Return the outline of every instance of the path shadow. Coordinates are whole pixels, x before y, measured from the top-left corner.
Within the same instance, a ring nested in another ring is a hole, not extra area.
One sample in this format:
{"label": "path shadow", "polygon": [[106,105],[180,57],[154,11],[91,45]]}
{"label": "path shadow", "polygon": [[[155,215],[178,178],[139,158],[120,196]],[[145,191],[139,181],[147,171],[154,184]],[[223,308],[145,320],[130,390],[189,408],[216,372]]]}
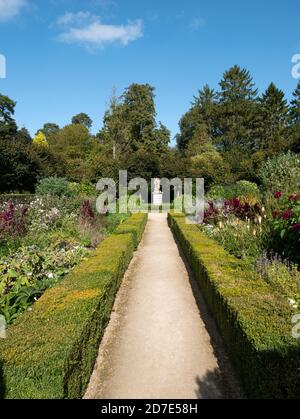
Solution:
{"label": "path shadow", "polygon": [[196,394],[198,399],[225,399],[224,395],[223,382],[223,378],[221,372],[217,369],[210,371],[203,377],[196,377],[196,381],[198,388]]}
{"label": "path shadow", "polygon": [[[176,238],[173,234],[179,253],[184,263],[188,273],[189,280],[197,306],[199,311],[199,315],[204,323],[206,329],[209,335],[214,354],[218,362],[219,370],[212,371],[208,372],[207,376],[201,378],[197,376],[196,381],[198,386],[197,397],[204,398],[242,399],[246,398],[240,381],[233,367],[228,354],[226,351],[223,341],[215,321],[210,313],[199,286],[194,276],[187,260]],[[218,388],[221,391],[222,397],[215,397]]]}

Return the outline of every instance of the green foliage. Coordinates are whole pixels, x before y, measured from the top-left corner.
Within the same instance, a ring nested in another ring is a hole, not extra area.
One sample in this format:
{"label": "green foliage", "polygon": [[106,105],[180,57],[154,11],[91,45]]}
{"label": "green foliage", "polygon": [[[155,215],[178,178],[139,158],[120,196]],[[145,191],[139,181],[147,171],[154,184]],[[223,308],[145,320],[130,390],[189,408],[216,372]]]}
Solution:
{"label": "green foliage", "polygon": [[133,241],[135,249],[137,248],[142,238],[145,228],[148,219],[147,214],[133,214],[130,218],[123,223],[120,224],[115,231],[116,234],[132,234],[133,238]]}
{"label": "green foliage", "polygon": [[246,181],[240,181],[235,184],[229,185],[216,185],[210,188],[207,194],[207,200],[220,200],[236,198],[240,199],[243,202],[251,204],[249,205],[254,205],[261,200],[261,194],[258,185],[252,182]]}
{"label": "green foliage", "polygon": [[278,199],[277,207],[273,215],[273,219],[271,225],[272,242],[271,245],[274,250],[278,252],[284,257],[294,261],[300,265],[300,213],[300,194],[294,194],[288,198]]}
{"label": "green foliage", "polygon": [[13,117],[15,110],[16,102],[15,102],[8,97],[1,94],[0,95],[0,139],[4,138],[4,137],[16,134],[17,128],[16,124],[13,118]]}
{"label": "green foliage", "polygon": [[[113,234],[103,242],[93,254],[56,286],[48,290],[34,306],[32,311],[24,313],[15,324],[8,329],[8,338],[0,342],[0,361],[3,371],[3,378],[5,382],[5,388],[1,388],[1,394],[2,398],[47,399],[82,398],[90,378],[98,351],[99,343],[109,319],[115,296],[124,273],[132,257],[133,251],[133,236],[129,234]],[[145,222],[145,215],[141,215],[136,221],[137,225]]]}
{"label": "green foliage", "polygon": [[36,194],[41,196],[46,195],[58,196],[59,197],[63,196],[70,197],[72,194],[72,190],[69,183],[66,178],[51,177],[49,178],[45,178],[40,180],[37,185],[36,188]]}
{"label": "green foliage", "polygon": [[89,116],[85,113],[81,113],[77,115],[75,115],[72,119],[72,124],[80,124],[89,129],[92,127],[93,122]]}
{"label": "green foliage", "polygon": [[97,195],[96,186],[95,184],[91,183],[70,183],[69,186],[70,191],[71,189],[72,194],[76,196],[77,195],[90,197],[95,196]]}
{"label": "green foliage", "polygon": [[8,193],[15,192],[33,192],[36,183],[40,173],[40,167],[36,157],[32,152],[30,144],[12,141],[8,139],[4,139],[0,141],[0,192]]}
{"label": "green foliage", "polygon": [[78,183],[85,182],[89,182],[91,179],[92,168],[89,160],[94,148],[97,144],[96,140],[91,137],[87,128],[81,124],[72,124],[74,125],[69,125],[60,130],[56,134],[52,134],[48,139],[50,149],[55,156],[62,161],[65,169],[65,176],[69,181]]}
{"label": "green foliage", "polygon": [[228,199],[234,197],[234,195],[229,187],[221,185],[215,185],[211,187],[206,195],[208,200],[217,200]]}
{"label": "green foliage", "polygon": [[258,225],[254,225],[249,222],[244,222],[233,217],[225,223],[220,222],[220,224],[213,227],[202,227],[207,234],[221,245],[225,249],[239,259],[247,259],[256,260],[260,255],[264,247],[265,237],[264,233]]}
{"label": "green foliage", "polygon": [[254,205],[260,201],[260,191],[258,185],[255,183],[247,181],[239,181],[235,186],[235,197],[236,197],[242,201],[245,202],[249,203],[250,205]]}
{"label": "green foliage", "polygon": [[118,99],[114,94],[111,100],[110,106],[104,117],[104,127],[99,134],[101,141],[111,144],[111,154],[114,159],[120,158],[126,165],[126,160],[132,153],[137,152],[141,149],[153,154],[166,151],[170,138],[170,133],[162,123],[156,124],[156,114],[154,98],[154,88],[147,84],[143,85],[135,84],[131,84],[124,92],[122,96]]}
{"label": "green foliage", "polygon": [[82,258],[88,255],[87,249],[82,246],[68,245],[64,243],[58,242],[51,245],[46,249],[41,249],[35,246],[26,247],[22,248],[12,255],[5,258],[0,258],[0,315],[4,316],[8,324],[13,322],[17,317],[21,313],[30,307],[34,301],[38,299],[44,292],[48,288],[52,286],[82,260]]}
{"label": "green foliage", "polygon": [[250,398],[277,399],[300,398],[300,380],[298,372],[298,368],[300,357],[300,346],[299,341],[291,337],[291,319],[294,314],[292,307],[281,294],[257,275],[255,271],[243,262],[230,255],[220,246],[201,232],[197,226],[185,224],[185,217],[169,216],[169,223],[182,248],[196,279],[200,286],[209,308],[215,319],[232,360],[241,377],[246,393]]}
{"label": "green foliage", "polygon": [[264,252],[260,257],[258,261],[257,266],[259,272],[263,279],[272,286],[275,290],[280,291],[280,293],[288,299],[289,303],[293,309],[298,310],[300,307],[300,274],[296,266],[284,260],[279,256],[275,254],[270,257]]}
{"label": "green foliage", "polygon": [[29,204],[35,199],[35,195],[33,194],[1,194],[0,197],[0,208],[1,210],[4,204],[5,206],[8,202],[12,202],[15,204]]}
{"label": "green foliage", "polygon": [[286,194],[294,193],[295,191],[299,190],[300,184],[300,158],[298,155],[288,152],[288,153],[279,155],[271,159],[268,159],[261,167],[259,174],[263,187],[265,191],[270,191],[273,195],[276,191],[280,191]]}
{"label": "green foliage", "polygon": [[299,124],[300,122],[300,81],[299,81],[295,90],[293,93],[293,101],[292,99],[291,104],[290,115],[292,120],[294,124]]}
{"label": "green foliage", "polygon": [[[227,152],[235,150],[247,150],[250,146],[253,134],[253,122],[256,117],[256,107],[257,91],[251,75],[246,69],[242,69],[238,66],[234,66],[224,73],[223,78],[220,83],[221,90],[219,96],[219,101],[217,113],[217,126],[215,142]],[[230,157],[234,156],[233,152]]]}
{"label": "green foliage", "polygon": [[182,118],[179,123],[180,129],[180,133],[177,137],[177,145],[180,151],[185,151],[195,134],[199,127],[203,126],[203,125],[207,127],[208,135],[211,137],[214,131],[215,118],[216,114],[217,93],[207,85],[205,85],[202,90],[199,91],[197,97],[194,97],[194,102],[192,103],[192,107]]}
{"label": "green foliage", "polygon": [[145,149],[141,148],[127,158],[126,166],[128,171],[128,176],[129,180],[140,177],[148,181],[149,181],[153,178],[160,177],[161,173],[160,159],[157,153],[152,152]]}
{"label": "green foliage", "polygon": [[50,135],[55,134],[59,131],[60,127],[56,124],[54,123],[45,123],[43,127],[40,131],[41,132],[48,138]]}
{"label": "green foliage", "polygon": [[280,90],[279,90],[272,82],[260,99],[259,122],[257,145],[260,149],[268,150],[270,154],[281,152],[288,148],[287,135],[287,129],[289,122],[289,109],[284,93]]}

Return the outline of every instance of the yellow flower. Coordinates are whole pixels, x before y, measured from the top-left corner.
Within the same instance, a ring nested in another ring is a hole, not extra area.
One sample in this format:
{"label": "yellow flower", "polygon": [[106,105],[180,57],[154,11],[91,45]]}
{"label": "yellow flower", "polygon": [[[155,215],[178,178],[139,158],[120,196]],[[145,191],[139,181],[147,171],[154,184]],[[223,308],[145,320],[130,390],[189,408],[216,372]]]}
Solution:
{"label": "yellow flower", "polygon": [[41,147],[48,147],[49,145],[47,141],[46,137],[43,132],[40,131],[35,137],[33,140],[33,144],[34,144]]}

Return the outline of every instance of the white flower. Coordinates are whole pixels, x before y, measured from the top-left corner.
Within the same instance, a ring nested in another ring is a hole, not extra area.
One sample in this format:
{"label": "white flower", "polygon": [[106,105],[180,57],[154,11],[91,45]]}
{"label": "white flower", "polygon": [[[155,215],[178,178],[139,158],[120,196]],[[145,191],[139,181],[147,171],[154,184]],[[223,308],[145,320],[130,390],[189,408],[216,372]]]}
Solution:
{"label": "white flower", "polygon": [[288,299],[288,301],[291,307],[295,309],[299,308],[298,307],[298,305],[295,300],[291,299]]}

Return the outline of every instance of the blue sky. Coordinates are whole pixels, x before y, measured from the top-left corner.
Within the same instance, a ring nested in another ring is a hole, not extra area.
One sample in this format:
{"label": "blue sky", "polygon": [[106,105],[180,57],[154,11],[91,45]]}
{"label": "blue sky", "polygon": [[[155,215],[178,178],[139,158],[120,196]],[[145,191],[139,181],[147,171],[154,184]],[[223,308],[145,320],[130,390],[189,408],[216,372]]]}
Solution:
{"label": "blue sky", "polygon": [[100,128],[106,106],[114,85],[119,94],[132,82],[149,83],[156,87],[158,118],[170,128],[173,136],[177,133],[179,119],[188,108],[194,94],[206,83],[216,88],[225,69],[235,64],[249,68],[261,92],[272,80],[285,91],[289,99],[297,81],[291,76],[292,56],[300,53],[300,33],[299,28],[300,0],[263,0],[242,1],[234,0],[185,0],[0,0],[0,53],[7,57],[7,79],[0,79],[0,91],[17,101],[16,118],[19,126],[26,126],[33,135],[45,122],[55,122],[62,126],[68,123],[73,115],[80,112],[87,112],[94,121],[93,132]]}

